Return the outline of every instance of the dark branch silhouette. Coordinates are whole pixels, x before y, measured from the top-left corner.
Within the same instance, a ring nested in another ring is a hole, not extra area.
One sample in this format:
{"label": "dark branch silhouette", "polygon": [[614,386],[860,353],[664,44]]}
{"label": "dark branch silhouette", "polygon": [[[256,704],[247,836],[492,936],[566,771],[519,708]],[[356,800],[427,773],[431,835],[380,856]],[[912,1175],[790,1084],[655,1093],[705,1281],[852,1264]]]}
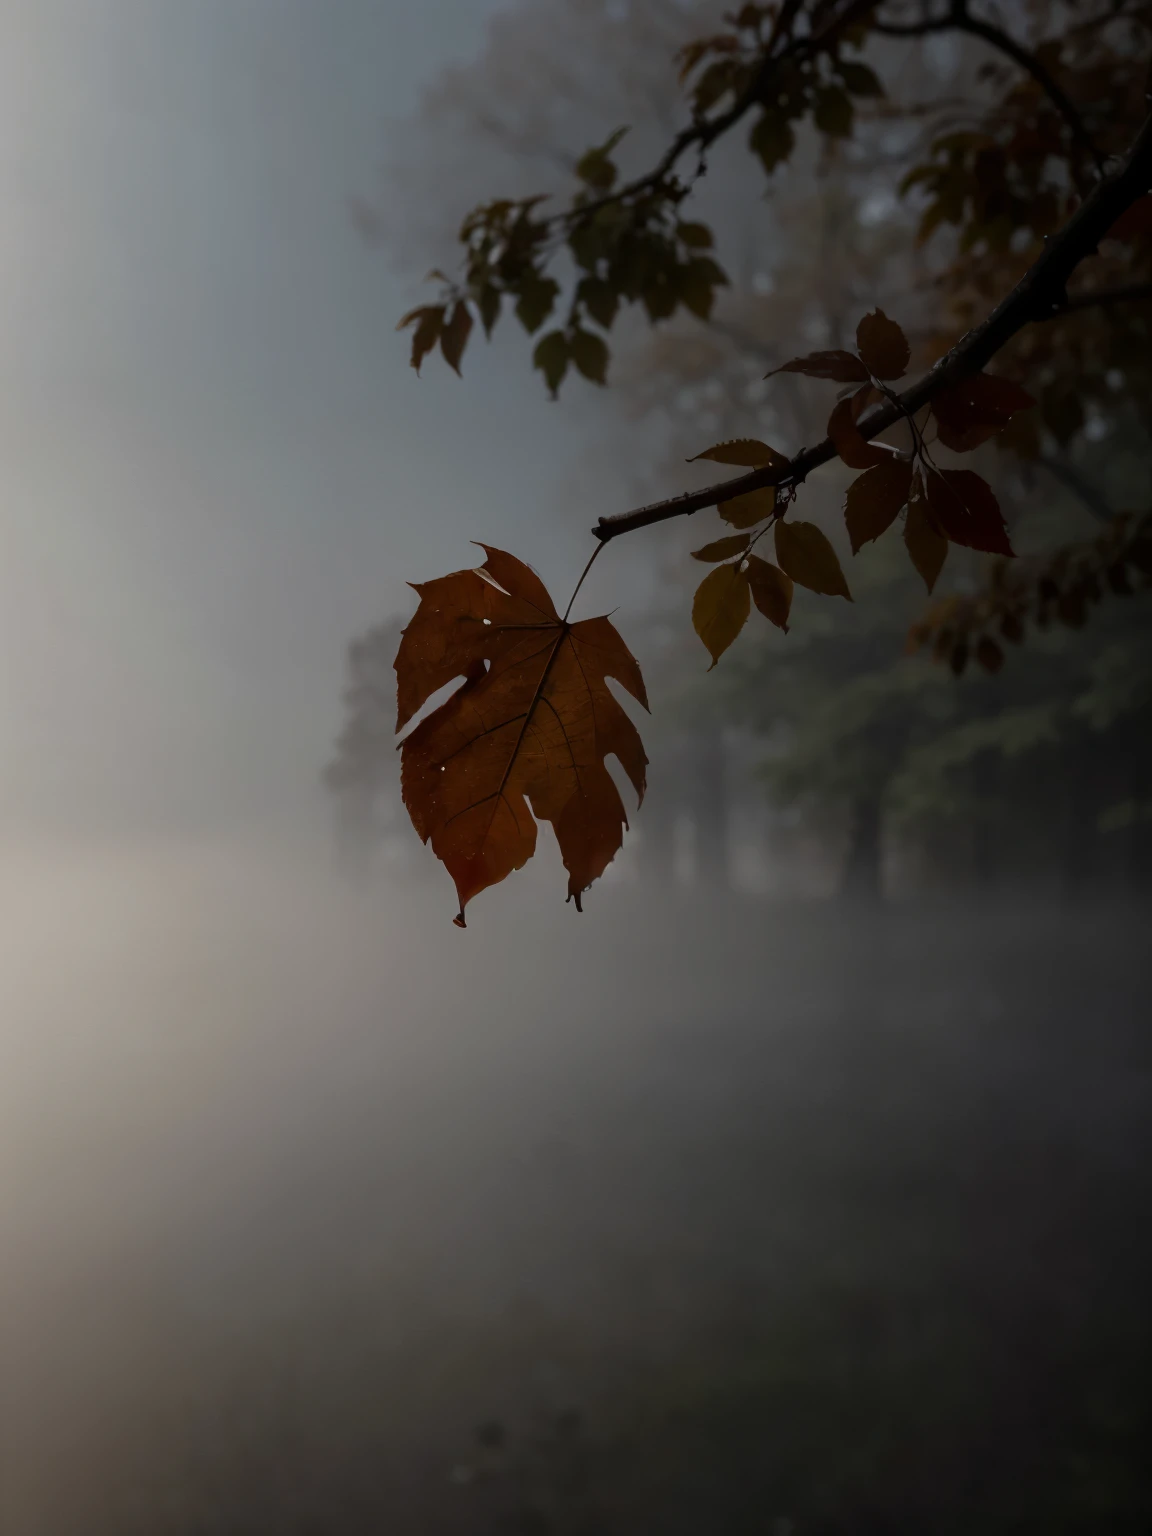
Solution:
{"label": "dark branch silhouette", "polygon": [[[1101,296],[1068,299],[1065,286],[1082,260],[1094,253],[1107,232],[1133,203],[1152,188],[1152,119],[1148,117],[1122,165],[1102,179],[1008,295],[980,325],[966,334],[917,384],[863,418],[858,427],[866,441],[921,409],[941,390],[984,368],[1019,331],[1032,322],[1046,320],[1092,302],[1105,302]],[[770,465],[731,479],[611,517],[603,517],[591,531],[604,542],[627,532],[701,510],[767,486],[794,487],[802,483],[813,470],[835,458],[838,452],[829,437],[812,448],[803,450],[785,465]]]}
{"label": "dark branch silhouette", "polygon": [[959,31],[979,38],[1008,57],[1029,75],[1044,92],[1065,121],[1075,140],[1091,157],[1100,173],[1105,171],[1105,158],[1089,133],[1074,103],[1036,55],[1000,27],[969,14],[967,0],[953,0],[948,11],[943,17],[907,24],[893,24],[877,21],[873,23],[873,31],[889,37],[914,38],[940,32]]}

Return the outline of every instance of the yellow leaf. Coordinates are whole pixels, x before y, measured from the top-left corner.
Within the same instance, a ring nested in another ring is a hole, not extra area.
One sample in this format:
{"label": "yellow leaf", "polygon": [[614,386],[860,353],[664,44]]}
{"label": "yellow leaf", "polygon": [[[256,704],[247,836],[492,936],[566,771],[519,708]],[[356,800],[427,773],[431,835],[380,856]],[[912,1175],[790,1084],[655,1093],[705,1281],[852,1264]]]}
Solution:
{"label": "yellow leaf", "polygon": [[819,528],[812,523],[780,521],[776,524],[775,537],[777,559],[782,570],[796,582],[812,591],[827,595],[840,595],[851,601],[851,595],[833,546]]}
{"label": "yellow leaf", "polygon": [[786,632],[793,593],[793,580],[775,565],[751,554],[747,561],[747,572],[752,598],[760,612],[772,622]]}
{"label": "yellow leaf", "polygon": [[693,558],[705,562],[717,562],[729,559],[745,550],[750,542],[748,534],[726,536],[710,543],[691,553]]}
{"label": "yellow leaf", "polygon": [[776,494],[774,487],[765,487],[719,503],[717,509],[721,518],[736,528],[747,528],[770,517],[775,509]]}
{"label": "yellow leaf", "polygon": [[694,628],[711,655],[713,668],[743,628],[750,611],[750,593],[748,575],[736,565],[722,565],[711,571],[704,578],[695,595],[692,614]]}
{"label": "yellow leaf", "polygon": [[783,467],[789,462],[785,457],[759,440],[747,439],[738,439],[720,443],[691,458],[686,462],[694,462],[698,460],[710,460],[719,463],[751,468],[777,464]]}

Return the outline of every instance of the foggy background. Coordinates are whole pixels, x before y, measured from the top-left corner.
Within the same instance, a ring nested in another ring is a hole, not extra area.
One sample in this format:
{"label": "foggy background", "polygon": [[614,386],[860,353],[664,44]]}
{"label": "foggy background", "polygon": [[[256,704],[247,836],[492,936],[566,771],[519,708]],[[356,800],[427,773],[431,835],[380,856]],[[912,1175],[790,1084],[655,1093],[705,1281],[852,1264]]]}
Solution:
{"label": "foggy background", "polygon": [[[710,428],[699,396],[654,421],[641,402],[662,354],[619,362],[624,405],[579,386],[549,404],[517,335],[473,345],[462,382],[431,361],[417,381],[394,326],[470,197],[543,184],[553,141],[578,150],[624,110],[573,91],[518,141],[461,138],[473,99],[443,71],[476,65],[499,0],[6,0],[0,72],[0,292],[4,407],[0,427],[0,1530],[11,1536],[180,1536],[383,1531],[965,1531],[1146,1529],[1148,1189],[1147,903],[1137,883],[952,892],[875,908],[834,902],[844,829],[824,843],[765,811],[755,742],[725,727],[726,768],[738,781],[728,870],[713,867],[688,785],[712,770],[691,756],[712,706],[666,682],[669,723],[642,722],[654,765],[653,822],[575,917],[551,848],[453,928],[450,882],[393,824],[350,871],[321,777],[342,726],[348,641],[411,610],[406,584],[470,563],[472,537],[511,548],[563,592],[584,560],[594,518],[686,482],[680,460]],[[704,670],[672,569],[699,530],[678,528],[606,566],[588,611],[631,602],[616,623],[657,680]],[[731,210],[741,291],[763,296],[755,205],[729,197],[723,167],[708,195]],[[585,15],[611,28],[628,7],[571,6],[573,61]],[[373,246],[349,217],[356,200],[382,209],[387,227]],[[674,3],[654,8],[671,35],[698,22]],[[791,885],[772,884],[785,846]]]}

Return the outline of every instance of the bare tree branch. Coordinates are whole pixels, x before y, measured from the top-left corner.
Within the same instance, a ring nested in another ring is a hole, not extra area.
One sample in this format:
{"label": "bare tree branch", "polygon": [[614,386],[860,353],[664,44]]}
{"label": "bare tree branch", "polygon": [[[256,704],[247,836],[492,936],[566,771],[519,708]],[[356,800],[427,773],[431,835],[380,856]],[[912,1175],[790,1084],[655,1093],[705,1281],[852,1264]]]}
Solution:
{"label": "bare tree branch", "polygon": [[[1127,157],[1114,172],[1105,175],[1056,236],[1047,240],[1043,252],[1012,291],[980,325],[966,334],[920,381],[895,399],[874,409],[858,423],[862,436],[868,440],[927,405],[938,391],[982,369],[1025,325],[1061,314],[1071,307],[1066,295],[1066,284],[1081,261],[1096,251],[1097,246],[1120,216],[1141,196],[1152,190],[1152,115],[1145,122]],[[802,450],[786,466],[767,466],[726,481],[611,517],[602,517],[592,531],[604,542],[627,532],[711,507],[721,502],[767,486],[793,487],[801,484],[814,469],[836,457],[836,449],[828,438],[813,448]]]}
{"label": "bare tree branch", "polygon": [[694,150],[701,156],[767,96],[774,76],[781,64],[799,57],[812,57],[830,44],[841,33],[872,13],[880,0],[848,0],[820,31],[789,39],[776,51],[781,39],[787,35],[802,5],[802,0],[785,0],[764,50],[764,55],[749,85],[726,110],[713,117],[698,117],[678,133],[652,170],[633,180],[546,222],[554,228],[573,228],[583,223],[602,208],[627,201],[664,184],[687,153]]}

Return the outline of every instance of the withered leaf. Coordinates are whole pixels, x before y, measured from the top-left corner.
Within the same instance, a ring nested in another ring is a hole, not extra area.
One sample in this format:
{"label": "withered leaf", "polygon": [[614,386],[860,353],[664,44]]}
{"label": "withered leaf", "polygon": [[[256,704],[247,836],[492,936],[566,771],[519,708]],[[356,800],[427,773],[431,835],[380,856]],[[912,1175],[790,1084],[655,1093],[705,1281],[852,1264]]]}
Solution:
{"label": "withered leaf", "polygon": [[752,598],[760,612],[774,624],[786,632],[793,593],[793,580],[777,566],[753,554],[747,559],[747,574]]}
{"label": "withered leaf", "polygon": [[862,317],[857,329],[857,345],[863,363],[874,377],[885,381],[899,379],[907,370],[910,359],[910,347],[901,327],[878,309]]}
{"label": "withered leaf", "polygon": [[751,439],[736,439],[719,443],[687,460],[689,462],[708,460],[723,464],[752,468],[778,464],[783,468],[789,461],[782,455],[763,442]]}
{"label": "withered leaf", "polygon": [[450,319],[441,332],[440,339],[441,352],[445,360],[459,376],[461,359],[469,336],[473,327],[473,320],[467,304],[463,301],[457,301]]}
{"label": "withered leaf", "polygon": [[448,700],[418,724],[402,744],[402,794],[415,828],[452,874],[460,900],[459,925],[470,898],[522,866],[535,850],[537,820],[551,821],[569,877],[569,895],[579,907],[581,893],[603,872],[620,847],[628,818],[604,760],[614,754],[642,799],[647,761],[637,730],[606,685],[611,676],[647,708],[644,685],[637,663],[607,617],[564,623],[536,573],[512,555],[485,546],[485,565],[415,586],[420,606],[405,630],[395,664],[398,687],[398,732],[435,692],[460,676],[465,679]]}
{"label": "withered leaf", "polygon": [[845,506],[845,516],[853,553],[857,553],[864,543],[876,539],[887,530],[907,502],[912,482],[912,466],[910,462],[890,456],[886,461],[868,469],[854,481],[847,491]]}
{"label": "withered leaf", "polygon": [[904,533],[905,543],[912,563],[925,582],[929,594],[933,590],[948,553],[948,540],[936,523],[924,496],[921,478],[917,472],[910,496]]}
{"label": "withered leaf", "polygon": [[739,534],[724,537],[709,543],[697,550],[691,552],[694,559],[709,563],[727,560],[747,549],[750,539],[749,534]]}
{"label": "withered leaf", "polygon": [[827,595],[840,595],[851,601],[851,595],[834,548],[821,530],[814,524],[806,522],[778,521],[775,528],[775,545],[779,567],[797,583],[815,592]]}
{"label": "withered leaf", "polygon": [[427,353],[433,350],[440,338],[446,312],[446,305],[433,306],[423,306],[411,311],[400,320],[396,329],[402,329],[415,323],[412,341],[410,364],[419,373],[422,362]]}
{"label": "withered leaf", "polygon": [[717,509],[721,518],[736,528],[748,528],[773,515],[776,503],[776,493],[773,487],[758,489],[719,503]]}
{"label": "withered leaf", "polygon": [[828,434],[843,462],[851,468],[864,469],[886,462],[892,458],[891,451],[864,438],[856,426],[860,415],[876,394],[871,384],[863,386],[852,395],[837,402],[828,421]]}
{"label": "withered leaf", "polygon": [[938,524],[951,542],[985,552],[1010,556],[1013,552],[998,502],[989,485],[978,474],[968,470],[933,470],[928,473],[926,489],[929,506]]}
{"label": "withered leaf", "polygon": [[737,565],[721,565],[707,574],[698,588],[693,602],[692,619],[694,628],[712,657],[712,668],[716,665],[721,656],[738,636],[748,617],[750,609],[749,575]]}
{"label": "withered leaf", "polygon": [[937,422],[939,439],[948,448],[957,452],[970,451],[1001,431],[1015,413],[1032,408],[1036,403],[1026,391],[1012,381],[983,373],[978,373],[938,392],[932,402],[932,410]]}
{"label": "withered leaf", "polygon": [[831,380],[844,383],[867,382],[870,377],[869,371],[860,358],[842,349],[835,349],[816,352],[794,359],[770,371],[765,377],[771,377],[780,372],[799,373],[811,377]]}

